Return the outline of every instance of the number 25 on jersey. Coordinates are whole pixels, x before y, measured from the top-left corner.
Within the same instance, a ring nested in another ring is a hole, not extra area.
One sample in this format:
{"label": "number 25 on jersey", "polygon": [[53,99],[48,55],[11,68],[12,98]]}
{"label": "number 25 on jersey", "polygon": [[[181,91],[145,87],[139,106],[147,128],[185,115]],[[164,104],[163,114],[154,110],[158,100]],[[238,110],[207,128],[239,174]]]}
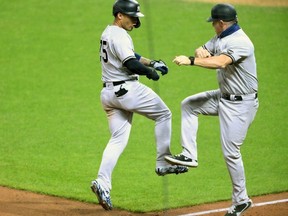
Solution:
{"label": "number 25 on jersey", "polygon": [[107,45],[108,47],[107,41],[100,40],[100,60],[101,62],[101,57],[106,64],[108,62],[108,58],[107,49],[106,51]]}

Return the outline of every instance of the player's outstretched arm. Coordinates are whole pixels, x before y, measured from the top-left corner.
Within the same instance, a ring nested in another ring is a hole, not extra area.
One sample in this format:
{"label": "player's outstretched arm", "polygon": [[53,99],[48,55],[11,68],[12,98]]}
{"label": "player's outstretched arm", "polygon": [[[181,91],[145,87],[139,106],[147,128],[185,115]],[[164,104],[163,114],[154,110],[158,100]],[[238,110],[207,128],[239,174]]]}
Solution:
{"label": "player's outstretched arm", "polygon": [[164,61],[160,59],[161,60],[151,60],[136,53],[135,54],[136,58],[140,61],[139,62],[146,66],[148,66],[154,68],[159,71],[160,71],[162,75],[163,75],[167,74],[169,69],[165,62]]}
{"label": "player's outstretched arm", "polygon": [[159,80],[159,76],[155,69],[150,67],[146,67],[145,65],[141,63],[135,58],[131,59],[130,59],[124,63],[124,66],[128,68],[132,73],[140,75],[147,75],[145,76],[149,79],[155,80],[155,81]]}

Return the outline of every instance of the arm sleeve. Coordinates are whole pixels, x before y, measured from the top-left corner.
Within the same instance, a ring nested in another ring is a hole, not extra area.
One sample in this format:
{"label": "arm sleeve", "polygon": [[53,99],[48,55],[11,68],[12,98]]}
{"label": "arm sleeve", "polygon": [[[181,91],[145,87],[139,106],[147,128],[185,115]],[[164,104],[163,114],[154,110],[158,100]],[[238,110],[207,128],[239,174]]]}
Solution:
{"label": "arm sleeve", "polygon": [[241,61],[243,59],[244,59],[249,56],[254,52],[254,48],[252,44],[247,41],[242,41],[240,44],[239,41],[233,41],[228,44],[227,48],[222,51],[222,54],[224,54],[228,56],[232,59],[233,63]]}
{"label": "arm sleeve", "polygon": [[113,38],[113,40],[111,44],[111,50],[112,50],[114,54],[122,63],[122,64],[126,61],[130,59],[135,58],[135,54],[133,50],[134,50],[133,43],[131,37],[126,33],[120,32],[117,38]]}
{"label": "arm sleeve", "polygon": [[148,69],[150,68],[143,65],[143,64],[139,62],[136,58],[131,58],[133,59],[128,59],[128,60],[124,62],[124,66],[128,68],[132,73],[140,75],[146,75],[150,73],[151,73],[151,69]]}
{"label": "arm sleeve", "polygon": [[214,37],[212,38],[202,46],[202,47],[208,51],[211,55],[212,56],[214,56],[216,52],[215,48],[215,44],[214,46],[216,39],[217,41],[217,37]]}

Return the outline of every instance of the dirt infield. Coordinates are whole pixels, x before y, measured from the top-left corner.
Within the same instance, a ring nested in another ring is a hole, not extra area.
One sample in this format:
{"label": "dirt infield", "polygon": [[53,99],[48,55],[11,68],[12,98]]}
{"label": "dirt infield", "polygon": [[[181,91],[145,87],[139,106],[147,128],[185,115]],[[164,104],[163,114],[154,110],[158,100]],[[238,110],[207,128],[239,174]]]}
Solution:
{"label": "dirt infield", "polygon": [[[97,204],[95,196],[95,204],[84,203],[45,195],[37,194],[25,191],[21,191],[3,187],[0,187],[0,215],[3,216],[79,216],[83,215],[88,216],[158,216],[176,216],[186,214],[191,214],[197,212],[210,211],[229,207],[230,202],[222,202],[202,205],[191,207],[168,210],[164,212],[138,213],[133,213],[117,209],[113,209],[112,211],[105,211],[101,206]],[[283,216],[288,215],[288,201],[280,203],[267,205],[258,207],[252,207],[244,216]],[[252,197],[254,204],[258,203],[269,202],[279,200],[288,199],[288,192],[284,193],[275,194],[258,197]],[[205,214],[207,216],[224,216],[224,211],[215,213]]]}

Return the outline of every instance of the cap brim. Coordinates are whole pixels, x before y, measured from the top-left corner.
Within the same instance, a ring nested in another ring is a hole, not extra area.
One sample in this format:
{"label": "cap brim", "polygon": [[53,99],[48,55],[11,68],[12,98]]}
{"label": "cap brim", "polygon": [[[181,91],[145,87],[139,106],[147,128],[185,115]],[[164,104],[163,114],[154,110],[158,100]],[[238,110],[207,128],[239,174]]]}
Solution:
{"label": "cap brim", "polygon": [[210,16],[207,20],[207,22],[212,22],[214,19],[211,17]]}

